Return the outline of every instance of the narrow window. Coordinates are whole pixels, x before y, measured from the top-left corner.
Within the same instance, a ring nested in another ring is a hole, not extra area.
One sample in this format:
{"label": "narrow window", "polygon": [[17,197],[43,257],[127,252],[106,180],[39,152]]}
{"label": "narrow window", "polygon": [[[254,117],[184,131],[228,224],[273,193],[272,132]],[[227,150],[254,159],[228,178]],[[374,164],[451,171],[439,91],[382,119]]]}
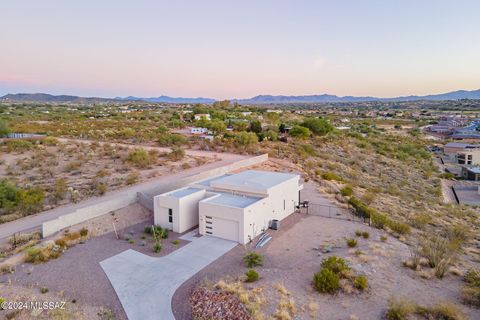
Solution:
{"label": "narrow window", "polygon": [[283,201],[284,207],[284,211],[286,208],[286,200]]}
{"label": "narrow window", "polygon": [[171,209],[169,209],[168,215],[169,223],[173,223],[173,210]]}

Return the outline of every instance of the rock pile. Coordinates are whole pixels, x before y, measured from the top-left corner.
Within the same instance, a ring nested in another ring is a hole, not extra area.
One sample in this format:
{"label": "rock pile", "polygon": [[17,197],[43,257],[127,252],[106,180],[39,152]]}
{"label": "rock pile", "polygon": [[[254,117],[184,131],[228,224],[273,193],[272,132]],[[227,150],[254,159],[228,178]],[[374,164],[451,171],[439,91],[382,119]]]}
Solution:
{"label": "rock pile", "polygon": [[244,306],[240,301],[238,297],[231,293],[223,291],[213,291],[203,287],[196,288],[190,297],[190,303],[192,310],[192,317],[195,319],[228,320],[251,320],[252,318]]}

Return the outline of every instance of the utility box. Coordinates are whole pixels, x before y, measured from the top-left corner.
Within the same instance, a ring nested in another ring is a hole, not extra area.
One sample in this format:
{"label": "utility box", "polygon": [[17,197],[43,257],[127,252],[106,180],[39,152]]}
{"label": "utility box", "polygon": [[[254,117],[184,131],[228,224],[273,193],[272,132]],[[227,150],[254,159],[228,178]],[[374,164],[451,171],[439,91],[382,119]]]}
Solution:
{"label": "utility box", "polygon": [[270,225],[270,229],[277,230],[279,230],[280,226],[280,221],[276,219],[272,219]]}

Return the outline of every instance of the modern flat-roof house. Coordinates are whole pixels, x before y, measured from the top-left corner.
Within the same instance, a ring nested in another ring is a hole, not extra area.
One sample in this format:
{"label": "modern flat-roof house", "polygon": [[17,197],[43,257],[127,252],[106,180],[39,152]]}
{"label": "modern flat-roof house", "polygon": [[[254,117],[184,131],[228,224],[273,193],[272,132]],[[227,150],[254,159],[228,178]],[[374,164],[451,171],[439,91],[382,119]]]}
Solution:
{"label": "modern flat-roof house", "polygon": [[165,193],[154,197],[154,223],[176,232],[182,233],[198,225],[200,234],[213,236],[239,242],[243,244],[247,243],[268,228],[272,220],[282,220],[294,212],[299,201],[300,190],[304,189],[300,182],[300,176],[295,174],[250,170],[234,174],[227,174],[192,183],[186,187]]}
{"label": "modern flat-roof house", "polygon": [[463,166],[461,170],[462,176],[464,178],[467,180],[471,180],[478,181],[480,180],[480,167],[476,166]]}

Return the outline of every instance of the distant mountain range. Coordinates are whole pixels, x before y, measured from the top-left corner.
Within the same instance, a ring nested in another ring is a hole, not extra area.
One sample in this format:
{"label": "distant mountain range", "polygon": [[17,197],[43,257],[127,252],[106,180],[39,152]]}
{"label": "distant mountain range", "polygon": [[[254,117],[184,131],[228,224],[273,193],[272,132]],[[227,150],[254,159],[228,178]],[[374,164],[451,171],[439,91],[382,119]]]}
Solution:
{"label": "distant mountain range", "polygon": [[[441,101],[446,100],[471,99],[480,99],[480,89],[471,91],[461,90],[440,94],[420,96],[406,96],[390,98],[382,98],[367,96],[363,97],[347,96],[339,96],[326,94],[316,95],[293,96],[275,95],[260,95],[247,99],[233,99],[231,100],[243,104],[272,104],[315,103],[357,102],[363,102],[374,101],[385,102],[427,100]],[[199,97],[197,98],[188,98],[163,96],[146,98],[130,96],[124,98],[120,97],[113,98],[83,97],[67,95],[53,95],[41,93],[27,94],[29,93],[21,93],[17,94],[8,94],[0,98],[0,101],[23,102],[42,102],[65,103],[84,103],[107,102],[138,101],[157,103],[176,103],[187,104],[203,103],[207,104],[215,102],[216,99]]]}
{"label": "distant mountain range", "polygon": [[163,95],[158,97],[142,98],[138,97],[130,96],[124,98],[118,97],[114,98],[117,100],[132,101],[143,101],[161,103],[175,103],[192,104],[199,103],[208,104],[212,103],[216,101],[215,99],[199,97],[197,98],[191,98],[173,97],[165,96]]}

